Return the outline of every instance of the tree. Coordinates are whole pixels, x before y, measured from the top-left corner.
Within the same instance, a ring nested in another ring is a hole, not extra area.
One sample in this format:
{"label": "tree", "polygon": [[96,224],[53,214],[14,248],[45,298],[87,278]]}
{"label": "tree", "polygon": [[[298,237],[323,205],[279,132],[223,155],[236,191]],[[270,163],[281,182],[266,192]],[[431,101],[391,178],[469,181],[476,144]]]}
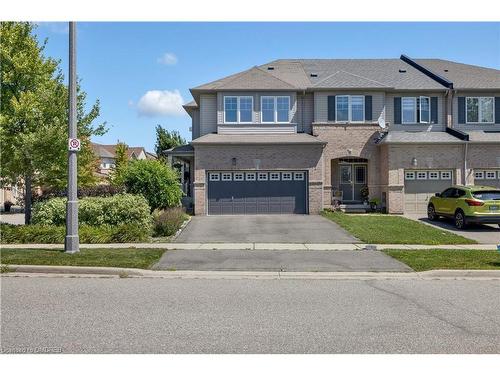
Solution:
{"label": "tree", "polygon": [[[0,180],[2,185],[15,184],[25,184],[25,222],[29,224],[31,217],[31,202],[32,186],[42,185],[59,188],[65,187],[67,183],[67,154],[68,90],[64,83],[64,77],[59,66],[60,62],[43,55],[47,40],[40,44],[33,32],[35,25],[25,22],[1,22],[0,27],[0,75],[2,87],[2,97],[0,103],[0,148],[3,154],[1,159]],[[78,102],[77,111],[78,135],[82,142],[82,149],[79,154],[78,169],[79,186],[88,186],[96,183],[94,171],[98,161],[91,149],[90,140],[91,135],[101,135],[105,133],[105,123],[96,126],[92,123],[99,115],[99,100],[86,112],[86,93],[78,86]]]}
{"label": "tree", "polygon": [[123,175],[128,165],[128,145],[123,142],[118,142],[115,148],[115,166],[110,176],[110,181],[113,186],[123,186]]}
{"label": "tree", "polygon": [[182,138],[179,132],[175,130],[171,131],[165,129],[160,125],[156,125],[156,139],[155,150],[156,154],[159,159],[163,159],[166,157],[164,151],[181,145],[186,144],[186,140]]}
{"label": "tree", "polygon": [[166,164],[158,160],[151,160],[146,159],[142,160],[137,160],[130,162],[123,175],[123,182],[126,188],[127,192],[134,194],[141,194],[147,199],[152,211],[159,208],[160,209],[178,206],[183,194],[178,182],[178,174]]}

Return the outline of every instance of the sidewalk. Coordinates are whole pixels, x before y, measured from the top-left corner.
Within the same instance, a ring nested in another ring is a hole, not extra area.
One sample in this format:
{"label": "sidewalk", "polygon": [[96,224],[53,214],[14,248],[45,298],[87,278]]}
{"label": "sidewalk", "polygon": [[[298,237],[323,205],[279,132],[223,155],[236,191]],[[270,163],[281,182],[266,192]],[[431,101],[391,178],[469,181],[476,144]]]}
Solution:
{"label": "sidewalk", "polygon": [[[412,250],[431,249],[453,249],[458,250],[462,249],[481,250],[496,250],[498,245],[492,244],[445,245],[422,245],[400,244],[317,244],[310,243],[308,244],[265,243],[115,243],[111,244],[80,244],[81,249],[132,248],[178,250],[323,250],[327,251],[344,250],[373,250],[396,249]],[[0,248],[7,249],[62,249],[64,244],[1,244]]]}

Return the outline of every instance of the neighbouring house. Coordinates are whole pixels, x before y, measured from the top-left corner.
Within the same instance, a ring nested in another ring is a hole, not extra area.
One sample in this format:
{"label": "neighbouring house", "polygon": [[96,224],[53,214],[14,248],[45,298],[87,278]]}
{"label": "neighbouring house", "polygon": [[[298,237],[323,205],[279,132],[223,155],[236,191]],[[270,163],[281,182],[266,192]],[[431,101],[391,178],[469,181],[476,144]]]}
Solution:
{"label": "neighbouring house", "polygon": [[169,151],[169,155],[189,164],[189,182],[197,215],[284,213],[313,214],[332,206],[334,198],[348,204],[364,202],[363,190],[369,189],[369,199],[376,198],[389,213],[425,213],[428,197],[452,184],[476,184],[500,187],[500,70],[435,59],[413,59],[403,55],[398,59],[291,59],[277,60],[191,89],[194,100],[183,106],[192,119],[192,143]]}
{"label": "neighbouring house", "polygon": [[[116,150],[117,145],[115,144],[107,145],[92,143],[92,148],[94,152],[98,157],[100,161],[98,172],[97,170],[98,175],[105,177],[108,176],[115,166]],[[135,147],[128,147],[127,151],[128,159],[131,160],[156,159],[156,155],[152,153],[146,151],[144,147],[139,146]]]}

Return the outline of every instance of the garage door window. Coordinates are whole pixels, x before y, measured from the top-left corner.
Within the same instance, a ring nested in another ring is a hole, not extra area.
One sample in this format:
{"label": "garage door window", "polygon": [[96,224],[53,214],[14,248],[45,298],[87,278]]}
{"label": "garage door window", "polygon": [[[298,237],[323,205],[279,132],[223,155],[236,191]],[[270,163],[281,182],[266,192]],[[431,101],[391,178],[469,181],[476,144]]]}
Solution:
{"label": "garage door window", "polygon": [[451,180],[451,172],[447,171],[442,171],[441,174],[441,179],[444,180]]}
{"label": "garage door window", "polygon": [[270,180],[273,181],[279,181],[280,179],[280,173],[278,172],[271,172],[270,175]]}
{"label": "garage door window", "polygon": [[255,181],[256,179],[256,174],[254,173],[246,173],[246,181]]}
{"label": "garage door window", "polygon": [[222,173],[222,181],[231,181],[232,179],[232,173]]}
{"label": "garage door window", "polygon": [[437,171],[430,171],[429,174],[429,179],[432,180],[438,180],[439,178],[439,172]]}
{"label": "garage door window", "polygon": [[484,172],[482,171],[476,171],[475,174],[475,179],[484,179]]}
{"label": "garage door window", "polygon": [[304,179],[304,173],[302,172],[298,172],[294,173],[294,180],[296,180],[303,181]]}
{"label": "garage door window", "polygon": [[292,179],[292,173],[288,172],[283,172],[282,175],[282,180],[287,181],[293,180]]}
{"label": "garage door window", "polygon": [[496,175],[495,171],[488,171],[484,172],[486,173],[486,179],[496,179]]}
{"label": "garage door window", "polygon": [[218,173],[210,173],[209,176],[209,180],[212,181],[219,181],[220,179],[220,174]]}
{"label": "garage door window", "polygon": [[234,173],[234,181],[243,181],[244,179],[244,174],[242,173]]}
{"label": "garage door window", "polygon": [[427,172],[423,171],[419,171],[416,176],[417,178],[417,180],[423,180],[427,179]]}
{"label": "garage door window", "polygon": [[407,171],[409,172],[405,172],[405,180],[415,180],[415,172],[411,171]]}
{"label": "garage door window", "polygon": [[258,180],[261,181],[267,181],[268,179],[268,174],[263,172],[259,172],[261,173],[258,173]]}

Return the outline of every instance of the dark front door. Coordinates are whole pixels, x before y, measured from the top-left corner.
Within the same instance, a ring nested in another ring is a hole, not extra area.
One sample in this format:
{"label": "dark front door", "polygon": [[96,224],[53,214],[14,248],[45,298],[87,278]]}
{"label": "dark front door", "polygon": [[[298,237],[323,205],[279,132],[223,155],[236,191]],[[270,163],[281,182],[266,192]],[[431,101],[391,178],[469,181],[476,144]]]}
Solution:
{"label": "dark front door", "polygon": [[340,189],[343,194],[342,200],[347,202],[351,201],[362,201],[361,189],[367,184],[367,164],[363,163],[341,163],[339,169],[340,167]]}
{"label": "dark front door", "polygon": [[260,171],[258,172],[209,172],[207,177],[208,183],[208,215],[215,215],[274,214],[307,214],[307,171],[285,171],[281,172],[269,171]]}

